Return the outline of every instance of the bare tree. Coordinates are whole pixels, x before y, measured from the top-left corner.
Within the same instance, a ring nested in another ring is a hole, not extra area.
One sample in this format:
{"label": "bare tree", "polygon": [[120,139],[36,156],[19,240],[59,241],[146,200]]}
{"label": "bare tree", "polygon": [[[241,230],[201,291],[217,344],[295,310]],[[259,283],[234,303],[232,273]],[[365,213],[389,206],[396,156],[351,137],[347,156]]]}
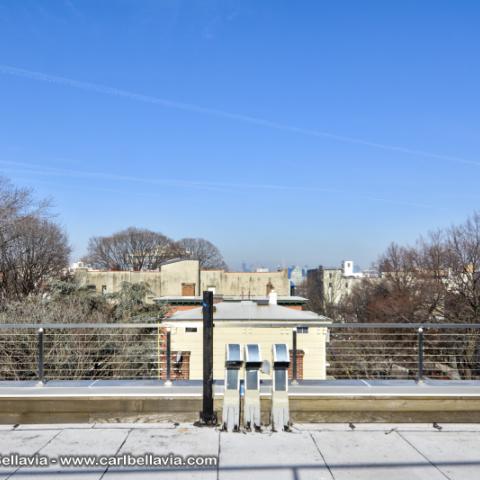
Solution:
{"label": "bare tree", "polygon": [[131,227],[104,237],[91,237],[88,246],[88,253],[83,259],[88,263],[97,268],[111,270],[130,270],[137,271],[158,269],[163,261],[181,256],[183,252],[175,242],[163,234],[145,229]]}
{"label": "bare tree", "polygon": [[480,313],[480,213],[476,212],[461,225],[451,227],[447,233],[447,249],[449,256],[448,260],[450,293],[446,310],[451,319],[474,323],[479,321]]}
{"label": "bare tree", "polygon": [[[364,311],[365,321],[375,321],[418,322],[435,321],[444,314],[444,302],[447,286],[445,281],[447,273],[447,253],[441,232],[430,233],[426,239],[420,238],[414,247],[403,247],[392,243],[381,257],[379,263],[382,274],[381,280],[368,281],[363,283],[363,288],[370,292],[368,310]],[[366,293],[362,291],[361,296]]]}
{"label": "bare tree", "polygon": [[228,268],[219,249],[209,241],[202,238],[184,238],[178,242],[179,246],[184,249],[187,257],[189,258],[198,260],[201,268],[208,269],[223,269],[227,270]]}
{"label": "bare tree", "polygon": [[31,216],[17,219],[11,227],[12,236],[7,247],[3,249],[0,259],[0,268],[2,275],[0,286],[5,297],[22,297],[38,290],[45,281],[61,275],[67,266],[70,250],[65,233],[55,224],[48,220]]}
{"label": "bare tree", "polygon": [[45,212],[48,206],[48,201],[36,202],[33,197],[32,190],[25,188],[20,188],[13,186],[9,180],[4,177],[0,177],[0,251],[5,248],[9,242],[13,241],[14,237],[11,228],[18,219],[30,216],[34,216],[38,217]]}
{"label": "bare tree", "polygon": [[[390,245],[380,259],[381,278],[377,279],[365,279],[343,303],[343,318],[353,322],[371,322],[442,323],[446,321],[454,323],[478,323],[480,315],[480,214],[475,213],[463,223],[444,230],[436,231],[421,239],[412,247],[405,247],[394,244]],[[477,378],[479,374],[478,360],[480,356],[480,338],[477,329],[449,330],[448,335],[430,328],[425,337],[425,353],[427,374],[432,376],[454,378]],[[394,329],[384,329],[376,340],[376,347],[380,353],[357,350],[347,359],[356,365],[378,365],[388,357],[390,351],[383,347],[388,345],[385,334],[395,339],[397,352],[404,354],[406,363],[415,364],[414,340],[405,333],[400,333]],[[369,370],[370,375],[388,375],[388,361],[380,371]],[[351,332],[351,337],[363,342],[362,334]],[[346,369],[338,364],[341,355],[337,355],[337,369],[345,373]],[[332,335],[332,346],[341,340]]]}
{"label": "bare tree", "polygon": [[0,179],[0,296],[2,301],[10,297],[16,298],[30,294],[38,290],[45,281],[60,274],[67,267],[70,250],[65,233],[52,221],[48,217],[47,202],[35,202],[31,190],[14,188],[6,179]]}
{"label": "bare tree", "polygon": [[419,240],[414,247],[402,247],[392,244],[381,258],[383,298],[376,301],[376,313],[383,309],[383,318],[395,317],[397,321],[419,322],[445,320],[453,322],[477,322],[480,316],[480,214],[475,213],[463,223],[442,231],[438,230]]}

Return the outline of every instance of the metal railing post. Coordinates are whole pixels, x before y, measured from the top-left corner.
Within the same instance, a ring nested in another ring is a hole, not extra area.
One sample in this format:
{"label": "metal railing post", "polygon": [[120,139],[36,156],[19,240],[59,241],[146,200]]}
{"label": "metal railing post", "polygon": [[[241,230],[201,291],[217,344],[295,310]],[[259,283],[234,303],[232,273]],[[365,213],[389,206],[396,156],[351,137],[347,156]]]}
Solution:
{"label": "metal railing post", "polygon": [[417,376],[416,380],[417,382],[421,382],[423,381],[424,373],[424,331],[422,327],[418,328],[418,357],[417,372]]}
{"label": "metal railing post", "polygon": [[45,384],[44,373],[44,328],[39,328],[37,332],[37,376],[40,384]]}
{"label": "metal railing post", "polygon": [[171,333],[170,328],[168,328],[166,334],[166,377],[165,386],[170,386],[172,385],[171,378]]}
{"label": "metal railing post", "polygon": [[297,333],[297,329],[295,326],[292,331],[292,384],[297,384]]}
{"label": "metal railing post", "polygon": [[214,425],[216,421],[214,409],[213,388],[213,314],[214,310],[213,301],[213,292],[209,291],[204,291],[202,304],[203,308],[203,392],[202,411],[201,418],[203,423],[207,425]]}

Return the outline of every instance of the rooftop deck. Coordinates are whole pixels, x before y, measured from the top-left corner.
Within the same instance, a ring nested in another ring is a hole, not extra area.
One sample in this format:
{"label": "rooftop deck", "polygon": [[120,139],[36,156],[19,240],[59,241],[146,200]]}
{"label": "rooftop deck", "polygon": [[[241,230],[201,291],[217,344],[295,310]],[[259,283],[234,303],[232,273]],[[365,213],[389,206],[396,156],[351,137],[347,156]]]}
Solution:
{"label": "rooftop deck", "polygon": [[0,451],[4,456],[11,452],[27,455],[39,454],[55,458],[61,455],[141,455],[147,452],[157,455],[218,455],[218,466],[189,468],[185,467],[62,467],[55,465],[44,467],[0,467],[0,479],[72,479],[107,480],[133,478],[138,479],[242,479],[312,480],[325,479],[378,479],[467,480],[480,478],[480,426],[456,424],[440,425],[438,430],[430,424],[395,425],[391,424],[359,424],[352,430],[347,424],[297,424],[291,433],[272,433],[266,430],[262,433],[225,433],[213,428],[197,428],[190,425],[167,423],[145,424],[120,424],[6,425],[0,427]]}

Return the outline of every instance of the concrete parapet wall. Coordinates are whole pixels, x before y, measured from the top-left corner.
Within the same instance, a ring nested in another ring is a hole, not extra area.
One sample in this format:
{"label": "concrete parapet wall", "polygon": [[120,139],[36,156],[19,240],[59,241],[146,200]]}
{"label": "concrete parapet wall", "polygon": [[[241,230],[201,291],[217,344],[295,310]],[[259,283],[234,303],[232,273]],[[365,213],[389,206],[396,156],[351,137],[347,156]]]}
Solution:
{"label": "concrete parapet wall", "polygon": [[19,397],[12,397],[0,398],[0,424],[40,423],[80,423],[103,422],[152,422],[165,421],[192,422],[198,420],[202,405],[202,397],[170,397],[166,396],[150,397],[141,396],[135,397],[87,396],[56,397],[51,395],[47,398],[43,396],[23,398]]}
{"label": "concrete parapet wall", "polygon": [[[193,422],[198,420],[202,405],[201,395],[173,396],[164,393],[157,396],[122,396],[119,392],[118,396],[53,396],[0,397],[0,424],[40,423],[140,422],[176,421],[181,422]],[[295,422],[348,422],[409,422],[476,423],[480,422],[480,396],[347,396],[311,396],[291,395],[290,400],[291,419]],[[262,421],[265,425],[269,423],[271,401],[269,396],[263,396],[261,400]],[[221,416],[222,396],[215,398],[215,411]]]}
{"label": "concrete parapet wall", "polygon": [[434,422],[453,423],[457,422],[466,423],[475,423],[480,422],[480,396],[467,396],[463,397],[447,396],[390,396],[333,396],[311,396],[307,397],[297,396],[290,396],[290,403],[291,417],[297,422],[356,422],[360,423],[379,422],[408,422],[417,423]]}

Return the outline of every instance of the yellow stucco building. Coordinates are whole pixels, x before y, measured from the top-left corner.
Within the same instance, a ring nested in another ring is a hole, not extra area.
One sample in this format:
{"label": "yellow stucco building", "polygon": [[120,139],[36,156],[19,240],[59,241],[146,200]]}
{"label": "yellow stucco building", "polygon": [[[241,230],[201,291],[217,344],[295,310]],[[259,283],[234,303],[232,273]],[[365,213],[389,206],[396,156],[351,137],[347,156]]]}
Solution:
{"label": "yellow stucco building", "polygon": [[[277,305],[275,301],[265,299],[261,301],[225,301],[215,304],[213,341],[214,345],[214,380],[223,380],[225,365],[225,348],[228,343],[260,344],[262,359],[272,364],[272,345],[276,343],[288,344],[292,358],[293,328],[297,330],[297,370],[299,379],[326,379],[326,344],[328,336],[328,319],[313,312],[300,310]],[[202,353],[203,332],[202,323],[202,307],[174,313],[164,324],[171,330],[171,351],[187,353],[189,360],[189,379],[202,379],[203,358]],[[263,373],[261,379],[270,379],[269,375]]]}

